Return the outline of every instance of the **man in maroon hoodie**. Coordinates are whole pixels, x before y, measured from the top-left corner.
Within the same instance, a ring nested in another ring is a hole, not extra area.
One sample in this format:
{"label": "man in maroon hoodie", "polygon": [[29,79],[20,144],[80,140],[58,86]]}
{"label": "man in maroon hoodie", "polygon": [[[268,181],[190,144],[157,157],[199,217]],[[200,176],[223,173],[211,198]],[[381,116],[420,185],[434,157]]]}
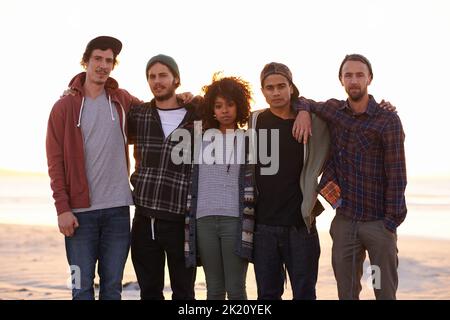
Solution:
{"label": "man in maroon hoodie", "polygon": [[129,207],[133,202],[128,178],[129,174],[126,116],[132,105],[139,105],[141,101],[124,90],[119,88],[117,81],[109,76],[117,62],[117,55],[121,52],[122,44],[118,39],[101,35],[88,43],[81,62],[86,71],[75,76],[69,84],[72,94],[61,97],[55,104],[49,116],[46,143],[48,169],[56,207],[60,232],[65,235],[66,252],[72,275],[72,299],[94,299],[94,287],[95,267],[98,260],[98,271],[100,278],[99,299],[121,299],[123,271],[130,247],[130,222]]}

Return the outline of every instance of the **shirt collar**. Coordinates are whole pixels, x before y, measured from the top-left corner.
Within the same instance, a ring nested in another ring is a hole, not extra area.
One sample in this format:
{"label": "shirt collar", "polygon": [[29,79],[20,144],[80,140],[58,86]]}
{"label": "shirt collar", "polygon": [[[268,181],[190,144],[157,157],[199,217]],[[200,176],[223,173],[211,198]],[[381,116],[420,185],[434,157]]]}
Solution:
{"label": "shirt collar", "polygon": [[[378,105],[372,95],[369,95],[369,99],[368,106],[366,110],[363,114],[365,113],[370,116],[371,116],[375,115],[377,108]],[[346,108],[349,112],[353,113],[353,111],[349,105],[348,100],[347,100],[345,101],[344,102],[339,109],[341,110],[345,110]]]}

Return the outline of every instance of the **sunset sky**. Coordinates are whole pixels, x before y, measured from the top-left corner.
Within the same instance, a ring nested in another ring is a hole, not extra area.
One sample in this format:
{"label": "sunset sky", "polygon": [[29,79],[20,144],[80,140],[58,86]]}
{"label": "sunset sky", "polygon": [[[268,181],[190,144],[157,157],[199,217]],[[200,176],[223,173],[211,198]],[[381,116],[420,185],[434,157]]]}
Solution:
{"label": "sunset sky", "polygon": [[283,62],[289,66],[302,95],[319,101],[332,97],[345,99],[345,92],[338,80],[337,74],[340,63],[347,53],[362,53],[371,61],[374,71],[374,79],[368,91],[378,100],[384,98],[396,105],[405,130],[408,172],[409,176],[450,176],[450,149],[448,145],[450,122],[450,104],[446,94],[450,89],[450,40],[450,2],[445,0],[372,1],[358,0],[334,1],[330,0],[302,1],[297,0],[259,1],[232,0],[222,1],[101,1],[1,0],[0,5],[1,120],[0,131],[1,146],[0,169],[46,172],[45,135],[49,112],[73,76],[82,70],[79,62],[88,40],[100,35],[110,35],[119,38],[124,46],[119,58],[120,64],[112,73],[122,87],[144,100],[152,98],[145,77],[145,66],[149,58],[160,53],[171,55],[179,64],[182,85],[178,92],[189,91],[198,94],[202,85],[209,83],[214,72],[223,70],[226,75],[239,75],[252,83],[255,96],[255,108],[266,107],[265,102],[260,92],[259,75],[264,64],[272,61]]}

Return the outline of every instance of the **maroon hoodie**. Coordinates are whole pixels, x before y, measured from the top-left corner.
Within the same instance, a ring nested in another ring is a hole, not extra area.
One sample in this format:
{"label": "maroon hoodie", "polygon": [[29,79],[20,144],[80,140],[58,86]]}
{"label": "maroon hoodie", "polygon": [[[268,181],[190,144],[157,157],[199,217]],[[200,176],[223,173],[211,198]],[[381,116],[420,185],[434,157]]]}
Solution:
{"label": "maroon hoodie", "polygon": [[[84,151],[84,146],[81,128],[79,125],[80,113],[84,97],[83,85],[87,74],[83,72],[74,77],[69,84],[70,89],[74,90],[76,95],[66,95],[59,99],[53,107],[49,117],[47,130],[46,145],[48,168],[55,205],[58,215],[74,208],[85,208],[90,207],[89,189],[85,170]],[[129,165],[128,149],[126,141],[127,132],[126,115],[132,106],[141,104],[141,101],[124,90],[119,88],[117,81],[110,77],[105,84],[105,91],[107,96],[115,106],[119,115],[122,132],[124,136],[124,146],[126,154],[127,164]]]}

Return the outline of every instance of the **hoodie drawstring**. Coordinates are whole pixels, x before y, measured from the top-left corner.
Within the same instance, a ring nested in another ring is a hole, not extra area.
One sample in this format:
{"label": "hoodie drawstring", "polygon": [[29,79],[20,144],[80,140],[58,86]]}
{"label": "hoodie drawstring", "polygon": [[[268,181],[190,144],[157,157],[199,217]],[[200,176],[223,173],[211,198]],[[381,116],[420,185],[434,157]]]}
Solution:
{"label": "hoodie drawstring", "polygon": [[153,216],[151,219],[151,226],[152,240],[155,240],[155,236],[154,225],[155,219]]}
{"label": "hoodie drawstring", "polygon": [[84,106],[84,103],[85,99],[83,95],[81,105],[79,116],[79,117],[77,125],[78,129],[81,125],[81,119]]}
{"label": "hoodie drawstring", "polygon": [[[84,107],[85,98],[83,95],[81,105],[77,127],[80,127],[81,125],[81,120],[82,114]],[[108,99],[109,105],[111,117],[112,121],[115,121],[115,117],[114,116],[112,106],[111,97],[109,94]]]}
{"label": "hoodie drawstring", "polygon": [[115,120],[113,113],[111,100],[111,96],[109,94],[108,98],[109,96],[109,104],[111,115],[112,121],[116,121]]}

